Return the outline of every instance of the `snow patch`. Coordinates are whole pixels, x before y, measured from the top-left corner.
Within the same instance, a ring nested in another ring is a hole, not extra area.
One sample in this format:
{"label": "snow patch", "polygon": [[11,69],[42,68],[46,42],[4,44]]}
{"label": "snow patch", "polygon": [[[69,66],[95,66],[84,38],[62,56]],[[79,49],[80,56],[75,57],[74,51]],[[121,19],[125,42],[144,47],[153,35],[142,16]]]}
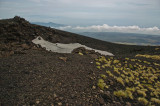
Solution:
{"label": "snow patch", "polygon": [[71,53],[75,48],[84,47],[86,49],[90,50],[94,50],[94,51],[99,53],[103,55],[115,56],[113,54],[106,51],[103,51],[91,48],[84,45],[82,45],[79,43],[72,43],[68,44],[58,43],[52,43],[47,41],[42,38],[43,37],[38,36],[38,37],[31,41],[35,44],[37,44],[42,45],[40,46],[46,48],[46,50],[59,53]]}

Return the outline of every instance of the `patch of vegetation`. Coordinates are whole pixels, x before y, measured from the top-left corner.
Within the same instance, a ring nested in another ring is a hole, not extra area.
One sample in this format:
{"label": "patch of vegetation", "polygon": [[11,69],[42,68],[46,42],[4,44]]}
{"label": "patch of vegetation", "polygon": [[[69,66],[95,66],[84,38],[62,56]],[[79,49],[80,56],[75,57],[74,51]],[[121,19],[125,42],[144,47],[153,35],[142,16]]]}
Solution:
{"label": "patch of vegetation", "polygon": [[102,88],[100,89],[104,90],[104,88],[109,88],[109,86],[107,86],[103,79],[99,79],[97,84],[99,88]]}
{"label": "patch of vegetation", "polygon": [[[101,69],[102,74],[100,74],[100,77],[104,80],[102,81],[98,81],[98,85],[100,89],[104,90],[108,90],[109,86],[111,86],[110,88],[113,87],[113,91],[111,91],[115,97],[119,98],[122,97],[123,99],[127,99],[125,101],[129,100],[133,100],[138,102],[144,105],[153,105],[160,104],[160,64],[155,62],[149,61],[144,61],[137,57],[143,57],[155,59],[159,58],[158,55],[136,55],[135,58],[124,58],[118,59],[115,57],[109,57],[107,58],[103,56],[96,59],[96,64],[98,69]],[[112,80],[113,82],[112,86],[109,84],[105,84]],[[106,73],[106,74],[103,73],[107,72]],[[108,87],[105,86],[107,85]]]}
{"label": "patch of vegetation", "polygon": [[82,55],[84,54],[80,52],[77,54]]}
{"label": "patch of vegetation", "polygon": [[142,57],[149,58],[153,59],[160,60],[160,55],[148,55],[144,54],[146,55],[138,54],[137,53],[136,57]]}

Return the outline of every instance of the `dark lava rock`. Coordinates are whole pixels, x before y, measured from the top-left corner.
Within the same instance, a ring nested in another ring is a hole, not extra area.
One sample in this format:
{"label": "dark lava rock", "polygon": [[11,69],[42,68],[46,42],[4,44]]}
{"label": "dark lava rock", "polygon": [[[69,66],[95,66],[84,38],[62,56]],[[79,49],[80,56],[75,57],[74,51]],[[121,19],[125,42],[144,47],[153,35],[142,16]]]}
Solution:
{"label": "dark lava rock", "polygon": [[107,102],[112,102],[113,99],[111,94],[110,91],[107,91],[103,93],[102,96],[106,103]]}
{"label": "dark lava rock", "polygon": [[99,98],[98,99],[98,100],[101,105],[105,104],[105,102],[103,98],[101,97]]}
{"label": "dark lava rock", "polygon": [[124,106],[119,102],[114,101],[113,104],[114,102],[114,106]]}

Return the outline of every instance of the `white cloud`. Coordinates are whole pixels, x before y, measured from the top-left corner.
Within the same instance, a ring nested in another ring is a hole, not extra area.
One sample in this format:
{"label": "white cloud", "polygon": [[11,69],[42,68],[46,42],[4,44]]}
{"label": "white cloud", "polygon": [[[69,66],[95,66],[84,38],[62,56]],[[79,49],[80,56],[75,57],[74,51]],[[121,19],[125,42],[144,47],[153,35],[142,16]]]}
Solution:
{"label": "white cloud", "polygon": [[59,27],[59,29],[68,31],[81,32],[117,32],[132,33],[136,33],[145,34],[160,35],[160,30],[159,28],[155,26],[155,27],[144,28],[140,28],[140,27],[135,25],[131,26],[110,26],[106,24],[102,24],[104,25],[95,25],[84,27],[79,26],[73,27],[71,26]]}
{"label": "white cloud", "polygon": [[70,26],[66,26],[62,27],[57,27],[62,30],[68,29],[72,29],[72,27]]}

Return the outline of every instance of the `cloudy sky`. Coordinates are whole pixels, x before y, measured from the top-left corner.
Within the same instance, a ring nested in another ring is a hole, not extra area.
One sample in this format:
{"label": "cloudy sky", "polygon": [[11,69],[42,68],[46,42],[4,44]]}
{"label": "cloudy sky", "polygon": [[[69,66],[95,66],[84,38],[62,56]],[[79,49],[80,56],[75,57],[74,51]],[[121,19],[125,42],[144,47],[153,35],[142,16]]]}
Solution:
{"label": "cloudy sky", "polygon": [[96,25],[99,26],[104,26],[106,25],[114,28],[115,27],[129,27],[148,28],[160,31],[160,0],[0,0],[0,17],[1,19],[14,17],[16,15],[23,17],[32,22],[51,22],[73,26],[83,26],[83,28],[88,27],[86,28],[91,27]]}

